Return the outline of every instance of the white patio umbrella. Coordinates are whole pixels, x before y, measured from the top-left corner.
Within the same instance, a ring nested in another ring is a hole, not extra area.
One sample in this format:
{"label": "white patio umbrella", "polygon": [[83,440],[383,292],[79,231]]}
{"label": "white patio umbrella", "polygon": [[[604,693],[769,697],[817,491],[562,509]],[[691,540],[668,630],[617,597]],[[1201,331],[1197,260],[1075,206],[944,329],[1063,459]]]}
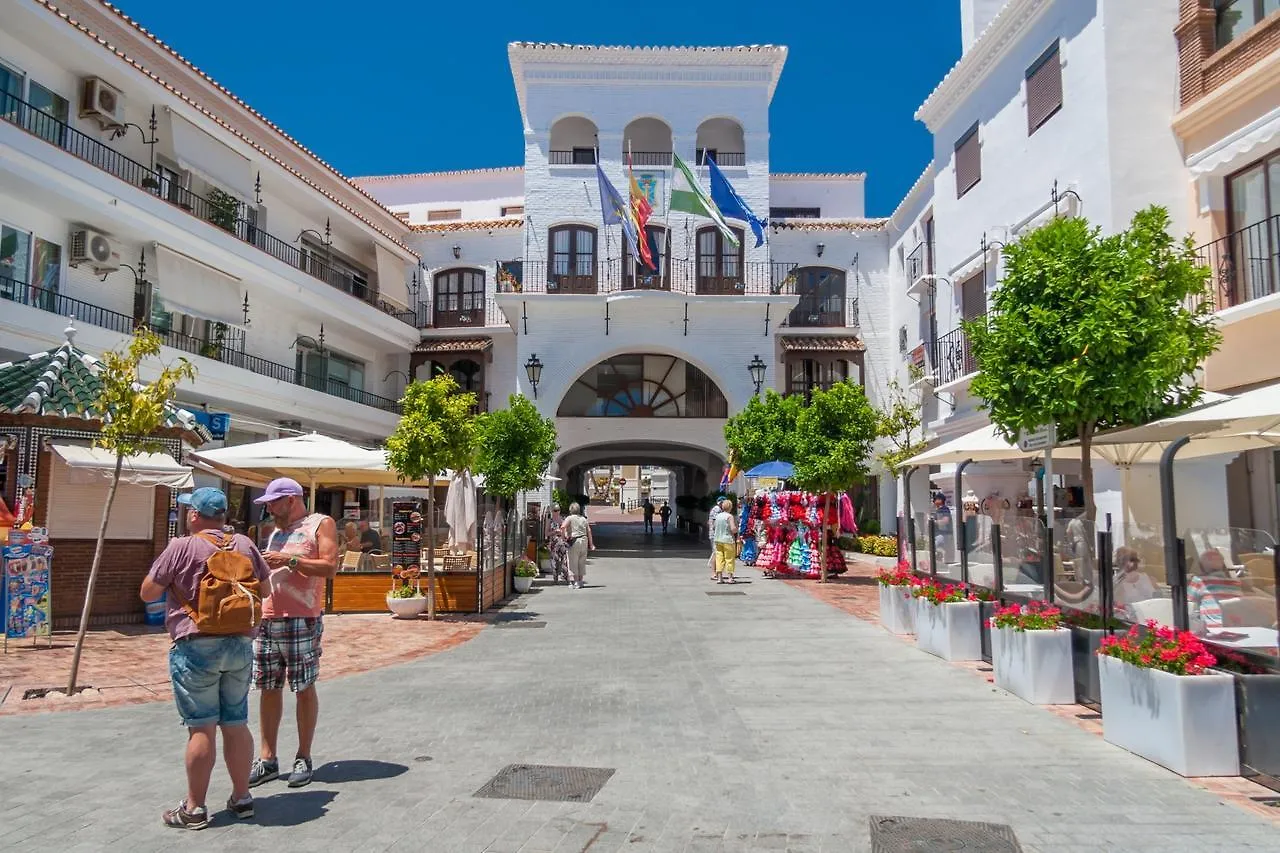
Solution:
{"label": "white patio umbrella", "polygon": [[1141,426],[1115,431],[1097,438],[1098,442],[1109,444],[1168,443],[1184,437],[1192,438],[1192,444],[1180,454],[1207,455],[1280,445],[1280,383],[1276,383]]}
{"label": "white patio umbrella", "polygon": [[904,462],[903,466],[916,466],[963,462],[969,460],[976,462],[1009,460],[1038,457],[1040,452],[1023,452],[1015,443],[1011,443],[1001,435],[994,424],[990,424],[916,455]]}
{"label": "white patio umbrella", "polygon": [[450,530],[449,543],[455,550],[467,551],[475,544],[477,519],[476,490],[475,479],[467,469],[454,474],[450,480],[445,502],[445,518]]}

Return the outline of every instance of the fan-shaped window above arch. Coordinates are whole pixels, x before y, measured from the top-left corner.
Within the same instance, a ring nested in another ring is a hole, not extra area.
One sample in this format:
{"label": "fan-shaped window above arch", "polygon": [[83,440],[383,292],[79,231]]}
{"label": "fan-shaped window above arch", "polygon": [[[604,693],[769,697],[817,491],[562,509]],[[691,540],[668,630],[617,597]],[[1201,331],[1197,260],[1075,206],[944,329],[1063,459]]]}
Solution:
{"label": "fan-shaped window above arch", "polygon": [[727,401],[716,384],[697,367],[677,357],[657,354],[626,354],[613,357],[599,363],[580,376],[565,394],[556,413],[561,417],[670,417],[727,418]]}

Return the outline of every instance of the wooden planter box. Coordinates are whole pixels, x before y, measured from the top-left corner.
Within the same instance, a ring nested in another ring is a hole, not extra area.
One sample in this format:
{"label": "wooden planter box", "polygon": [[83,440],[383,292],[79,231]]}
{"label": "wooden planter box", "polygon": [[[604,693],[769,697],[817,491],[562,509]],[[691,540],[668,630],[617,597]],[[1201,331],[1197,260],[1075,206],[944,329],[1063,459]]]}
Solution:
{"label": "wooden planter box", "polygon": [[979,612],[979,602],[967,601],[936,605],[923,598],[917,598],[915,620],[918,647],[947,661],[973,661],[981,659],[981,638]]}
{"label": "wooden planter box", "polygon": [[909,591],[910,586],[887,586],[879,583],[879,616],[882,626],[892,633],[902,635],[915,633],[915,620],[916,604]]}
{"label": "wooden planter box", "polygon": [[1072,704],[1076,698],[1072,666],[1071,633],[1069,629],[1017,631],[1009,628],[991,630],[992,656],[996,685],[1032,704]]}
{"label": "wooden planter box", "polygon": [[1099,667],[1103,712],[1104,739],[1184,776],[1232,776],[1240,774],[1234,686],[1231,676],[1216,674],[1180,676],[1157,670],[1137,667],[1112,657],[1100,656]]}

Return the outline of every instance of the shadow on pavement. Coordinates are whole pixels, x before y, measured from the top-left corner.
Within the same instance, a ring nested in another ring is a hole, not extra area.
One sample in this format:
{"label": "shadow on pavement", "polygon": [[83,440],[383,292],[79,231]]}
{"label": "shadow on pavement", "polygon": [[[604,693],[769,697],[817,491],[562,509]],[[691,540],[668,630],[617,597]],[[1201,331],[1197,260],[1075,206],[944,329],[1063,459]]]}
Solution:
{"label": "shadow on pavement", "polygon": [[320,818],[327,814],[329,805],[339,793],[335,791],[313,790],[283,792],[262,798],[255,798],[255,811],[254,822],[263,826],[297,826]]}
{"label": "shadow on pavement", "polygon": [[407,772],[407,766],[375,760],[352,760],[328,762],[314,771],[313,781],[329,783],[350,782],[392,778]]}

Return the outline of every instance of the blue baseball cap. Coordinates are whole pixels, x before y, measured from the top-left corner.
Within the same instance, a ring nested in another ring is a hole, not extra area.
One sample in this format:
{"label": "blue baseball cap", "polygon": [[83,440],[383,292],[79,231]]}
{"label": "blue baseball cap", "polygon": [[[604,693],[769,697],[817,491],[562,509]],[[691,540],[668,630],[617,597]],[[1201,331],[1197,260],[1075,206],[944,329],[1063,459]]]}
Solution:
{"label": "blue baseball cap", "polygon": [[227,497],[222,490],[212,487],[202,487],[192,492],[180,494],[177,498],[178,503],[189,507],[200,515],[209,518],[225,515],[228,509]]}

